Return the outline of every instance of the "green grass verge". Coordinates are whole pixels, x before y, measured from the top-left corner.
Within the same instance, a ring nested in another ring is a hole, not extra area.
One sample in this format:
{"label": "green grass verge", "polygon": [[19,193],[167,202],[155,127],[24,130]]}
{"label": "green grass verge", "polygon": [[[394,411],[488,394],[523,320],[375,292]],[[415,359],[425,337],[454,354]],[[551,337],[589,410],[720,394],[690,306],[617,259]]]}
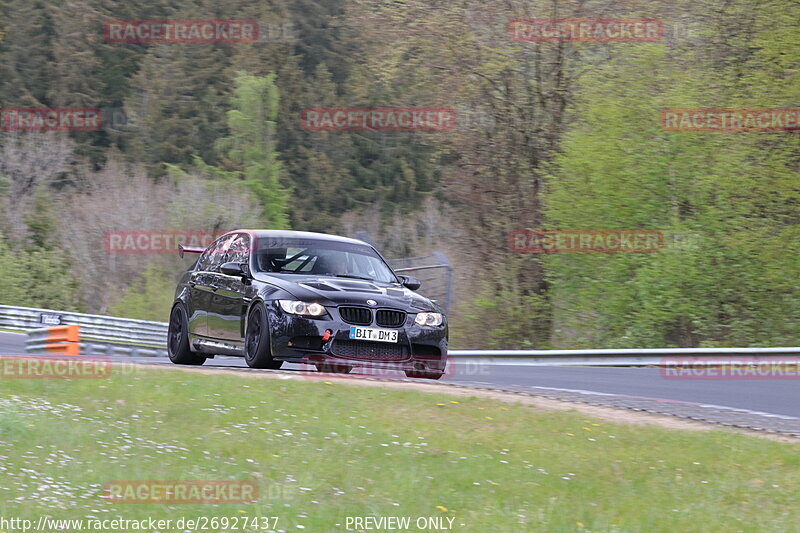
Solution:
{"label": "green grass verge", "polygon": [[[62,380],[4,380],[0,394],[0,517],[122,518],[222,516],[278,516],[279,531],[345,531],[346,516],[453,517],[452,532],[578,531],[698,531],[796,531],[800,520],[799,446],[720,431],[697,432],[612,424],[574,411],[547,412],[479,397],[463,397],[327,383],[321,380],[301,381],[192,373],[169,369],[113,374],[110,379]],[[198,505],[111,505],[100,498],[102,484],[111,480],[166,480],[256,480],[260,486],[260,500],[254,504]]]}

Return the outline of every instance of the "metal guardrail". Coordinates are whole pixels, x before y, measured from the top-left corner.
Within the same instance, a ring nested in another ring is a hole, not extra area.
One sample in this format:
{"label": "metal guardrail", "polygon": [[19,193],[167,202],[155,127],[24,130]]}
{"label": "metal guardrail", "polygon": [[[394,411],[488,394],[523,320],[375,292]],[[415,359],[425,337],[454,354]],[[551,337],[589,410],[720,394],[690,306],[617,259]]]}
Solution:
{"label": "metal guardrail", "polygon": [[111,343],[81,342],[80,347],[81,355],[90,356],[105,356],[110,357],[114,356],[135,357],[166,357],[167,353],[165,348],[158,349],[156,348],[150,348],[132,345],[124,345]]}
{"label": "metal guardrail", "polygon": [[[791,356],[800,360],[800,347],[749,347],[745,348],[681,348],[635,349],[547,350],[452,350],[447,353],[455,360],[474,361],[481,358],[481,363],[502,366],[506,365],[525,366],[665,366],[689,361],[697,365],[742,364],[741,359],[724,359],[746,356],[748,362],[770,362],[777,356]],[[166,356],[167,323],[68,312],[45,309],[0,305],[0,329],[13,329],[19,331],[39,330],[43,324],[50,325],[76,324],[80,326],[80,355],[133,356],[159,357]]]}
{"label": "metal guardrail", "polygon": [[800,347],[734,347],[730,348],[668,348],[646,349],[587,349],[565,350],[450,350],[449,355],[467,357],[545,357],[549,355],[578,356],[595,355],[599,356],[610,355],[616,356],[635,355],[674,355],[678,356],[691,355],[711,355],[722,354],[726,355],[773,354],[800,354]]}
{"label": "metal guardrail", "polygon": [[167,323],[70,312],[47,309],[0,305],[0,329],[5,329],[26,332],[39,329],[44,326],[71,325],[79,325],[81,354],[86,355],[107,355],[132,352],[143,355],[166,356]]}
{"label": "metal guardrail", "polygon": [[697,366],[722,365],[741,365],[744,361],[740,357],[746,357],[746,363],[771,362],[778,356],[792,356],[793,360],[800,359],[800,347],[753,347],[749,348],[674,348],[652,349],[598,349],[576,350],[452,350],[447,353],[455,360],[473,361],[477,360],[500,366],[677,366],[688,364]]}

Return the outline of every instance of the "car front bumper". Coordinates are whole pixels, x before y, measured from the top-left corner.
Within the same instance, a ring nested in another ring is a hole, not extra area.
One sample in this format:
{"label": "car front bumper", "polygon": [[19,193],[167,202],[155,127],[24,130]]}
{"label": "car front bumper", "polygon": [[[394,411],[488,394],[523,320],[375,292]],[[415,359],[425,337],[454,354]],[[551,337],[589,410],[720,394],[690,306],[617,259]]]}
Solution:
{"label": "car front bumper", "polygon": [[[447,358],[448,333],[446,324],[438,327],[421,327],[414,322],[415,313],[409,313],[403,326],[395,328],[386,328],[374,325],[364,326],[385,329],[397,329],[399,342],[391,343],[349,339],[351,325],[337,318],[333,312],[326,318],[309,318],[285,313],[275,305],[268,306],[272,354],[273,358],[284,361],[317,365],[330,365],[395,370],[444,372]],[[326,332],[330,332],[328,340],[323,340],[326,336]]]}

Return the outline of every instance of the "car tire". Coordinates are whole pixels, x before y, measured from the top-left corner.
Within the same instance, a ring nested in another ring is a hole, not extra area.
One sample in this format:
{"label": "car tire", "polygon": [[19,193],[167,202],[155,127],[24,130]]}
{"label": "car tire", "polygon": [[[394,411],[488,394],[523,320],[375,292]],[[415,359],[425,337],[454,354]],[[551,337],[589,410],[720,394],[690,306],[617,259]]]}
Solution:
{"label": "car tire", "polygon": [[245,360],[248,366],[252,368],[267,369],[279,369],[282,365],[282,361],[277,361],[272,358],[270,346],[269,327],[266,310],[263,303],[257,302],[251,309],[248,317],[245,335]]}
{"label": "car tire", "polygon": [[337,364],[317,364],[316,367],[318,372],[331,373],[335,373],[348,374],[352,371],[353,367],[349,365]]}
{"label": "car tire", "polygon": [[438,380],[442,377],[444,373],[442,372],[415,371],[414,371],[405,371],[406,376],[409,378],[417,378]]}
{"label": "car tire", "polygon": [[189,344],[188,333],[188,319],[186,310],[182,304],[177,304],[173,307],[170,317],[167,342],[168,354],[170,361],[175,364],[188,365],[201,365],[206,361],[206,357],[200,354],[191,351]]}

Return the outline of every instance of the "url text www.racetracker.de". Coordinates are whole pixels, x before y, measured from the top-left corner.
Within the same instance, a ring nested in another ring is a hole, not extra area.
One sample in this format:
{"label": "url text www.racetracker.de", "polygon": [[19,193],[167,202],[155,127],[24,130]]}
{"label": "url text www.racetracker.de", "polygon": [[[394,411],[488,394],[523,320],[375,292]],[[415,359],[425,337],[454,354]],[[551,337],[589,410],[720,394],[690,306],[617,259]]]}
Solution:
{"label": "url text www.racetracker.de", "polygon": [[139,519],[111,518],[103,519],[86,518],[76,519],[56,519],[51,517],[41,516],[36,520],[15,517],[11,518],[0,517],[0,531],[11,533],[26,533],[30,531],[46,532],[75,531],[94,531],[106,533],[127,533],[133,531],[216,531],[220,530],[233,531],[274,531],[278,529],[279,516],[203,516],[168,519],[150,517]]}

